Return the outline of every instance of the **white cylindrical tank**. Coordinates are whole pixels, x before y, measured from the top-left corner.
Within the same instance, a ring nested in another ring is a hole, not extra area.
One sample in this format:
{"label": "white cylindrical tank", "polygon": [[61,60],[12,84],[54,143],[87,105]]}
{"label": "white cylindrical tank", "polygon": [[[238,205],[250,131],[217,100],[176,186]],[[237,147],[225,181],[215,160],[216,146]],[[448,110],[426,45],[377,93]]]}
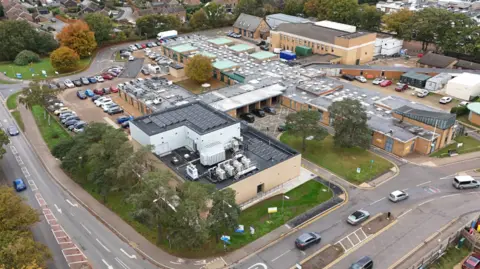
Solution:
{"label": "white cylindrical tank", "polygon": [[242,169],[242,165],[239,161],[235,160],[233,162],[233,166],[235,167],[236,171],[241,171]]}
{"label": "white cylindrical tank", "polygon": [[243,157],[241,160],[242,164],[246,167],[244,168],[248,168],[249,167],[251,162],[250,159],[246,158],[248,157]]}
{"label": "white cylindrical tank", "polygon": [[234,175],[234,167],[227,163],[224,166],[225,171],[227,172],[228,176],[230,176],[230,177]]}
{"label": "white cylindrical tank", "polygon": [[215,172],[218,178],[222,180],[225,180],[226,179],[226,175],[224,170],[218,167],[217,168]]}

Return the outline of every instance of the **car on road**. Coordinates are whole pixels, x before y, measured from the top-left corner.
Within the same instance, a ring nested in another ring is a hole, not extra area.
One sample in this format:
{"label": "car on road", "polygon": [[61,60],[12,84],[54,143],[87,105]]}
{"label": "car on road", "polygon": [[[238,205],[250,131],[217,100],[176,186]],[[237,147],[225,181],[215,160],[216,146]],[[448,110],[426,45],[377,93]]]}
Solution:
{"label": "car on road", "polygon": [[407,193],[403,191],[397,190],[390,193],[388,197],[390,201],[394,202],[398,202],[407,199],[409,197]]}
{"label": "car on road", "polygon": [[408,84],[398,83],[396,87],[395,86],[395,91],[400,92],[402,92],[408,89]]}
{"label": "car on road", "polygon": [[87,96],[83,90],[78,90],[76,94],[79,99],[83,99],[81,100],[87,99]]}
{"label": "car on road", "polygon": [[113,106],[109,107],[108,111],[106,112],[110,115],[113,115],[123,113],[124,111],[120,106],[116,105],[117,106]]}
{"label": "car on road", "polygon": [[135,57],[133,56],[129,56],[128,59],[130,61],[134,61],[135,59]]}
{"label": "car on road", "polygon": [[16,126],[12,125],[10,125],[7,129],[8,134],[11,136],[15,136],[19,135],[19,131]]}
{"label": "car on road", "polygon": [[83,77],[80,79],[83,85],[89,85],[90,83],[91,82],[87,79],[89,78]]}
{"label": "car on road", "polygon": [[429,93],[429,91],[424,89],[419,91],[418,91],[416,95],[417,97],[422,98],[426,97]]}
{"label": "car on road", "polygon": [[116,119],[116,120],[118,124],[121,124],[125,122],[133,120],[135,118],[132,116],[121,116]]}
{"label": "car on road", "polygon": [[73,83],[76,87],[80,87],[83,86],[82,81],[79,79],[75,80],[74,79]]}
{"label": "car on road", "polygon": [[101,76],[95,76],[95,77],[98,83],[99,82],[104,82],[104,78]]}
{"label": "car on road", "polygon": [[240,117],[242,119],[249,123],[253,123],[255,120],[255,116],[254,118],[253,114],[249,113],[243,113],[245,114],[241,114]]}
{"label": "car on road", "polygon": [[480,253],[473,253],[464,261],[461,267],[461,269],[480,269]]}
{"label": "car on road", "polygon": [[264,107],[263,110],[267,113],[274,115],[276,115],[276,109],[273,107]]}
{"label": "car on road", "polygon": [[373,261],[370,257],[366,256],[363,257],[349,267],[349,269],[372,269],[373,267]]}
{"label": "car on road", "polygon": [[368,80],[364,77],[362,76],[355,76],[355,80],[360,81],[358,82],[366,83],[367,81]]}
{"label": "car on road", "polygon": [[386,79],[380,78],[375,78],[372,82],[373,85],[379,85]]}
{"label": "car on road", "polygon": [[261,109],[255,109],[251,112],[254,114],[258,117],[262,118],[266,116],[265,112]]}
{"label": "car on road", "polygon": [[447,104],[451,102],[453,100],[452,97],[445,96],[443,97],[439,100],[439,103],[443,104]]}
{"label": "car on road", "polygon": [[357,225],[368,219],[370,215],[368,211],[364,210],[357,210],[349,216],[348,215],[347,222],[352,225]]}
{"label": "car on road", "polygon": [[105,73],[104,74],[103,72],[102,77],[107,80],[112,80],[114,78],[111,74]]}
{"label": "car on road", "polygon": [[64,82],[65,86],[68,88],[74,88],[75,86],[75,85],[70,79],[66,79]]}
{"label": "car on road", "polygon": [[295,240],[295,245],[298,249],[303,250],[304,250],[313,245],[316,244],[320,243],[321,239],[321,236],[317,233],[313,232],[309,232],[301,235]]}
{"label": "car on road", "polygon": [[97,79],[94,77],[89,77],[88,79],[90,83],[97,83]]}
{"label": "car on road", "polygon": [[118,93],[119,92],[119,88],[112,85],[109,90],[110,90],[110,92],[114,93]]}
{"label": "car on road", "polygon": [[356,80],[355,79],[355,77],[353,75],[345,74],[340,78],[350,81]]}
{"label": "car on road", "polygon": [[87,89],[86,91],[85,89],[85,95],[89,97],[93,97],[95,95],[93,91],[91,89]]}
{"label": "car on road", "polygon": [[93,90],[94,94],[102,96],[103,95],[104,95],[103,89],[99,88],[100,89],[95,89]]}
{"label": "car on road", "polygon": [[20,192],[27,189],[27,187],[23,180],[24,179],[18,178],[13,181],[13,185],[14,189],[18,192]]}
{"label": "car on road", "polygon": [[478,188],[480,187],[480,182],[476,180],[472,177],[467,175],[468,176],[455,176],[452,184],[455,188],[459,189]]}
{"label": "car on road", "polygon": [[387,87],[391,85],[392,85],[392,81],[390,80],[386,80],[382,81],[379,85],[382,87]]}

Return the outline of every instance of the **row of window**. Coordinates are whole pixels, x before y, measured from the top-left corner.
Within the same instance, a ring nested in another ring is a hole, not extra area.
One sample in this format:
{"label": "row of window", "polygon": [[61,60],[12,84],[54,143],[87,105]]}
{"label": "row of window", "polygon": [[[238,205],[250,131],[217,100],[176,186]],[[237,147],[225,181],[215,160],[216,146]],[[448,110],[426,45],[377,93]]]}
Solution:
{"label": "row of window", "polygon": [[[316,47],[317,50],[321,50],[327,52],[334,52],[334,48],[332,47],[317,43],[312,42],[307,40],[305,40],[298,38],[294,38],[287,35],[280,35],[280,39],[282,39],[286,41],[290,41],[294,42],[292,49],[296,46],[298,45],[311,47],[313,50]],[[288,50],[289,48],[287,45],[286,49]]]}

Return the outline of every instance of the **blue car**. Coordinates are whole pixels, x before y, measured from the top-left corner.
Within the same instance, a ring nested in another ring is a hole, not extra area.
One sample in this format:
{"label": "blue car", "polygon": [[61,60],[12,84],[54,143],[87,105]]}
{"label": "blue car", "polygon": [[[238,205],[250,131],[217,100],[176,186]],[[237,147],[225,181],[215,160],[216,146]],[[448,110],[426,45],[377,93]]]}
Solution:
{"label": "blue car", "polygon": [[127,122],[132,120],[135,118],[132,116],[122,116],[117,118],[117,123],[120,124],[124,124],[122,123]]}
{"label": "blue car", "polygon": [[94,77],[89,77],[88,80],[90,83],[97,83],[97,79]]}
{"label": "blue car", "polygon": [[87,96],[84,91],[80,90],[78,91],[77,92],[77,96],[78,98],[83,100],[87,98]]}
{"label": "blue car", "polygon": [[94,92],[90,89],[87,89],[85,92],[85,94],[89,97],[93,97],[94,96]]}
{"label": "blue car", "polygon": [[19,178],[20,179],[16,179],[13,181],[13,185],[16,191],[19,192],[20,192],[27,189],[27,187],[23,180]]}

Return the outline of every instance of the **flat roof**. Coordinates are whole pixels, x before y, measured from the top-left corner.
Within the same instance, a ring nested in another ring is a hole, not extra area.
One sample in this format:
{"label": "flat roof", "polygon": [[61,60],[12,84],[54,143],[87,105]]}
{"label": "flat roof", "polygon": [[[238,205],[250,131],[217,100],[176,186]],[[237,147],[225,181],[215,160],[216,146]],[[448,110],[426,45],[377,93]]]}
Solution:
{"label": "flat roof", "polygon": [[228,60],[218,60],[220,61],[216,61],[213,63],[213,67],[220,70],[230,69],[238,66],[239,64],[235,62]]}
{"label": "flat roof", "polygon": [[355,36],[351,36],[351,33],[348,32],[320,26],[316,25],[313,23],[285,23],[280,25],[273,31],[288,33],[308,38],[315,40],[322,41],[331,44],[335,44],[335,38],[344,36],[348,38],[356,37],[364,35],[369,34],[368,32],[357,32]]}
{"label": "flat roof", "polygon": [[216,45],[224,45],[234,43],[234,41],[230,39],[222,37],[218,37],[220,38],[211,39],[207,40],[207,41]]}
{"label": "flat roof", "polygon": [[477,114],[480,114],[480,103],[478,102],[473,102],[475,103],[471,103],[467,105],[467,108],[471,111]]}
{"label": "flat roof", "polygon": [[480,75],[476,74],[468,73],[463,73],[454,78],[449,81],[450,82],[457,84],[468,86],[473,86],[479,84],[480,84]]}
{"label": "flat roof", "polygon": [[172,47],[170,48],[176,52],[181,53],[191,51],[197,50],[197,48],[189,44],[184,44],[180,45]]}
{"label": "flat roof", "polygon": [[261,60],[272,58],[276,56],[277,55],[271,52],[264,51],[260,51],[258,52],[257,52],[250,54],[250,57],[252,57],[256,59]]}
{"label": "flat roof", "polygon": [[230,46],[229,49],[230,49],[237,52],[242,52],[247,50],[254,49],[254,47],[246,44],[235,44],[237,45]]}
{"label": "flat roof", "polygon": [[214,54],[206,51],[200,51],[196,53],[195,53],[189,56],[192,57],[196,55],[201,55],[209,58],[213,58],[212,59],[217,57],[218,56]]}

